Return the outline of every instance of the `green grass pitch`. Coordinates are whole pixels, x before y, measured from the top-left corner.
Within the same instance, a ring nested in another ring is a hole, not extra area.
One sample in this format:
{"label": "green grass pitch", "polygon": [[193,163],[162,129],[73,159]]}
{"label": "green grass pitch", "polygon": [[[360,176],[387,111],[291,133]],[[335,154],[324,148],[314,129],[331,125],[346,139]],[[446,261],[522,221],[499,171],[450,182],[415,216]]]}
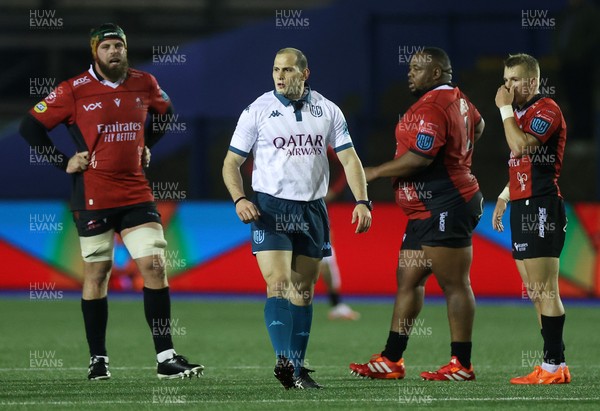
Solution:
{"label": "green grass pitch", "polygon": [[88,358],[79,301],[75,297],[50,301],[4,298],[0,302],[1,322],[0,409],[16,410],[89,409],[99,410],[190,409],[296,410],[337,409],[383,410],[412,409],[486,409],[561,410],[600,409],[600,306],[567,305],[567,320],[565,334],[566,352],[573,379],[572,384],[559,386],[510,386],[509,377],[528,373],[540,359],[542,344],[533,309],[528,302],[495,305],[479,304],[476,315],[473,360],[477,377],[475,382],[425,382],[418,377],[422,370],[435,369],[449,360],[449,334],[444,304],[428,302],[415,326],[416,334],[411,338],[405,357],[407,377],[398,381],[364,380],[349,375],[348,364],[353,361],[363,362],[384,346],[391,315],[391,303],[356,303],[352,306],[363,314],[358,322],[333,322],[326,319],[328,307],[325,303],[316,303],[312,334],[307,357],[308,367],[317,370],[313,377],[327,388],[313,391],[284,390],[272,374],[273,356],[262,317],[263,303],[243,300],[174,299],[172,311],[174,340],[177,351],[205,365],[205,375],[199,379],[159,381],[156,377],[153,347],[143,313],[141,298],[109,300],[109,322],[107,340],[112,376],[111,380],[90,382],[86,378]]}

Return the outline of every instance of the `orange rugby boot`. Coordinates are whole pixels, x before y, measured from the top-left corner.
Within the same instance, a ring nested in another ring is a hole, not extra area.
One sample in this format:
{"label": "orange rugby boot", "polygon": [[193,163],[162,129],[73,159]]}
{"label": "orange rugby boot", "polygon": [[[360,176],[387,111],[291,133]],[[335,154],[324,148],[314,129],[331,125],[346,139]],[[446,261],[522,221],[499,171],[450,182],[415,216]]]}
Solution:
{"label": "orange rugby boot", "polygon": [[450,361],[447,365],[443,366],[437,371],[432,372],[428,371],[423,372],[419,375],[425,380],[434,381],[468,381],[475,380],[475,375],[473,369],[473,365],[468,369],[461,365],[456,356],[452,356]]}
{"label": "orange rugby boot", "polygon": [[397,362],[392,362],[380,354],[374,354],[369,362],[363,364],[351,363],[350,366],[351,374],[360,377],[376,379],[402,379],[405,375],[405,370],[403,358],[402,358]]}
{"label": "orange rugby boot", "polygon": [[570,372],[568,366],[565,365],[560,367],[564,370],[563,371],[565,382],[566,383],[570,383],[571,381],[571,377]]}
{"label": "orange rugby boot", "polygon": [[[525,376],[512,378],[510,381],[511,384],[526,385],[545,384],[562,384],[570,382],[570,374],[567,368],[559,367],[556,372],[552,373],[545,370],[540,366],[535,366],[534,370],[529,374]],[[565,376],[565,368],[568,375],[568,382]]]}

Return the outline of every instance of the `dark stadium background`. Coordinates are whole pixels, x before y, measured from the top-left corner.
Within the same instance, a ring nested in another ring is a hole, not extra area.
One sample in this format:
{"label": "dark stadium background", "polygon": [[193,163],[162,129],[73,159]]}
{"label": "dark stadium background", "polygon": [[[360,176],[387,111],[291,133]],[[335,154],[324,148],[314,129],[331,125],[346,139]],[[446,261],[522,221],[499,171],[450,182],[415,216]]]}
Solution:
{"label": "dark stadium background", "polygon": [[[60,263],[63,254],[79,255],[66,208],[70,187],[69,179],[57,168],[30,164],[28,146],[17,133],[19,121],[26,111],[43,97],[30,88],[48,82],[54,85],[87,69],[91,61],[88,39],[89,28],[110,21],[121,25],[127,34],[130,65],[153,73],[175,104],[179,126],[155,147],[148,176],[159,194],[167,190],[162,207],[171,209],[180,230],[198,230],[193,239],[172,234],[188,247],[203,247],[203,240],[225,243],[222,247],[197,261],[198,265],[228,261],[220,270],[230,270],[235,258],[246,255],[246,228],[236,223],[221,176],[221,164],[240,112],[261,93],[272,89],[271,64],[276,50],[290,45],[306,52],[311,70],[310,85],[338,104],[345,113],[355,145],[365,166],[382,162],[393,157],[395,123],[413,101],[406,88],[407,59],[413,51],[428,45],[443,47],[451,56],[455,79],[486,119],[486,132],[476,147],[473,170],[490,207],[507,180],[507,148],[493,96],[502,79],[502,61],[508,53],[525,52],[536,56],[541,64],[543,89],[562,106],[569,128],[580,132],[569,134],[560,186],[565,198],[572,207],[575,234],[568,259],[570,266],[560,269],[577,296],[600,296],[598,250],[600,239],[600,211],[594,202],[599,200],[600,83],[598,7],[592,2],[557,0],[538,2],[431,1],[423,2],[378,1],[216,0],[80,1],[4,0],[0,6],[0,43],[2,51],[0,85],[0,203],[4,211],[0,218],[0,249],[8,263],[0,288],[23,289],[33,282],[63,276],[64,289],[76,289],[77,263]],[[387,227],[377,239],[386,245],[367,250],[373,261],[389,261],[392,270],[403,219],[391,203],[394,199],[388,182],[380,181],[368,186],[376,207],[374,224]],[[488,249],[501,256],[501,265],[489,269],[489,262],[496,254],[479,254],[479,270],[503,272],[519,288],[505,238],[497,238],[487,230],[478,233]],[[343,239],[345,250],[340,250],[343,275],[351,293],[360,294],[362,268],[356,256],[366,252],[364,242]],[[216,203],[222,210],[216,214],[228,228],[215,227],[209,239],[203,238],[204,222],[195,225],[178,214],[179,208],[199,206]],[[26,221],[15,221],[15,210],[26,210],[25,214],[56,214],[65,226],[61,233],[32,233]],[[571,127],[577,118],[577,103],[592,100],[593,114],[586,127]],[[63,126],[51,133],[57,145],[69,154],[75,150]],[[374,293],[393,293],[393,274],[389,271],[376,274],[390,282]],[[345,205],[332,207],[333,222],[344,220]],[[48,10],[46,27],[32,27],[32,19],[45,15],[39,10]],[[245,257],[249,272],[258,277],[252,257]],[[215,290],[201,280],[191,290]],[[284,27],[282,19],[298,18],[296,27]],[[260,276],[246,291],[260,291]],[[353,201],[347,189],[340,202]],[[59,204],[62,212],[47,211]],[[227,244],[225,236],[237,239]],[[510,289],[519,297],[521,289]],[[126,255],[120,265],[128,266]],[[505,289],[500,295],[514,295]],[[185,268],[198,269],[193,263]]]}

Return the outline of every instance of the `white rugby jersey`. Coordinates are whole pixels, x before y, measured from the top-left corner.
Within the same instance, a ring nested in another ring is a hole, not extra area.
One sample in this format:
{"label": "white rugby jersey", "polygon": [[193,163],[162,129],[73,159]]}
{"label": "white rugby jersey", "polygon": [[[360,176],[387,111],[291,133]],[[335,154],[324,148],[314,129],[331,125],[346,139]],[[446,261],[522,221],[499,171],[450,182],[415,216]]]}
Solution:
{"label": "white rugby jersey", "polygon": [[[353,146],[343,113],[335,104],[307,86],[308,93],[297,102],[291,101],[282,95],[272,91],[263,94],[244,110],[240,116],[228,150],[245,157],[252,151],[254,158],[252,177],[252,187],[254,191],[268,194],[278,198],[301,201],[310,201],[326,197],[329,181],[329,166],[327,158],[327,148],[330,144],[338,152]],[[294,109],[301,101],[303,106],[298,110]]]}

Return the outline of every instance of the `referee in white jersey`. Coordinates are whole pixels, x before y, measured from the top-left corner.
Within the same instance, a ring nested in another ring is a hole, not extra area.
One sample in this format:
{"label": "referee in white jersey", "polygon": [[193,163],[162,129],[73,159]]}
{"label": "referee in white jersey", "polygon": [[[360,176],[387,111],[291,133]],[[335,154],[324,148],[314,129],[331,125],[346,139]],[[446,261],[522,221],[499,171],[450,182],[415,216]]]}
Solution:
{"label": "referee in white jersey", "polygon": [[[312,321],[312,300],[321,258],[331,255],[328,215],[323,199],[327,193],[329,174],[327,147],[332,146],[343,166],[350,187],[357,201],[352,214],[352,224],[356,223],[356,233],[367,232],[371,224],[371,203],[368,199],[365,177],[361,162],[354,149],[344,116],[339,107],[309,87],[306,82],[310,73],[305,55],[298,49],[285,48],[278,51],[275,57],[272,74],[275,90],[264,93],[245,109],[241,114],[224,162],[223,171],[224,181],[235,204],[237,216],[245,223],[251,223],[252,249],[267,286],[267,298],[264,311],[265,322],[276,356],[275,376],[286,389],[293,388],[305,389],[323,387],[311,378],[304,362]],[[240,167],[251,151],[254,158],[252,185],[255,195],[252,201],[245,196]]]}

